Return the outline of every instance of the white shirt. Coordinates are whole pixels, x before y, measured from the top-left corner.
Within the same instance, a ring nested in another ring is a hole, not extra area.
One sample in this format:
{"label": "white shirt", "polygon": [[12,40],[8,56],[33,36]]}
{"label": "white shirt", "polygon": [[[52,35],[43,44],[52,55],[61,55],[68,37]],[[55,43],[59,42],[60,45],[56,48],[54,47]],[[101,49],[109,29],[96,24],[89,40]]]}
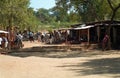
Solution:
{"label": "white shirt", "polygon": [[3,41],[1,37],[0,38],[0,45],[2,45],[2,41]]}

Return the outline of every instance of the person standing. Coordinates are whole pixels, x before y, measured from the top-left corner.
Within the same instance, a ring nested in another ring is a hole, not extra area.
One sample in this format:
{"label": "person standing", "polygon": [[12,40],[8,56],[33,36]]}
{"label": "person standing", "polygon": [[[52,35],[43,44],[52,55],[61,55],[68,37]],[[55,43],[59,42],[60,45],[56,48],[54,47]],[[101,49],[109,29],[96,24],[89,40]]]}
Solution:
{"label": "person standing", "polygon": [[0,33],[0,46],[2,49],[2,40],[3,42],[2,37]]}
{"label": "person standing", "polygon": [[37,39],[39,43],[41,40],[41,33],[39,32],[37,32]]}
{"label": "person standing", "polygon": [[109,38],[108,34],[105,34],[105,35],[102,42],[102,49],[103,51],[107,49],[109,40]]}
{"label": "person standing", "polygon": [[4,40],[3,44],[4,42],[4,48],[7,49],[8,49],[8,40],[6,36],[3,36],[3,42]]}

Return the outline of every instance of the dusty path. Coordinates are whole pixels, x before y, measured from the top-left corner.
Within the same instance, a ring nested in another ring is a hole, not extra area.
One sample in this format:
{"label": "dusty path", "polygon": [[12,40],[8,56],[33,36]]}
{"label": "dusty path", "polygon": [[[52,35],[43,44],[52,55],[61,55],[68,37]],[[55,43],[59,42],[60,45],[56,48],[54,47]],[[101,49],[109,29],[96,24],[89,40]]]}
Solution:
{"label": "dusty path", "polygon": [[[50,53],[46,54],[37,52],[31,53],[26,53],[22,52],[15,56],[13,55],[0,55],[0,78],[120,78],[120,51],[110,51],[105,53],[101,51],[95,51],[93,52],[82,53],[78,52],[63,52],[57,53],[59,52]],[[40,44],[39,45],[36,41],[35,43],[25,42],[25,47],[39,46]],[[22,54],[28,54],[28,56],[24,57],[19,56]],[[52,56],[54,57],[49,57]]]}

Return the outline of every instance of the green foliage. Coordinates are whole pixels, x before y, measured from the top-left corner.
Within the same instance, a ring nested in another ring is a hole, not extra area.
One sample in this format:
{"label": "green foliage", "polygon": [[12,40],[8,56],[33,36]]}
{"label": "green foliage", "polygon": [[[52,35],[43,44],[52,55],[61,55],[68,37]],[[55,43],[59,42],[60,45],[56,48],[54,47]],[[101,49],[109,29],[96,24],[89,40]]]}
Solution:
{"label": "green foliage", "polygon": [[34,10],[30,8],[29,7],[29,3],[30,5],[29,0],[0,0],[0,11],[1,11],[0,15],[1,19],[0,20],[0,24],[4,26],[17,26],[22,30],[30,26],[32,28],[35,30],[35,28],[37,28],[38,21],[36,19],[35,15],[33,14],[34,12]]}
{"label": "green foliage", "polygon": [[[85,23],[86,22],[96,21],[105,20],[111,19],[111,17],[112,13],[108,3],[107,0],[54,0],[56,1],[56,5],[53,9],[53,11],[57,12],[56,11],[58,12],[56,13],[60,16],[58,16],[58,20],[65,22],[65,20],[61,20],[64,18],[62,17],[67,18],[68,18],[67,21],[77,22],[81,22],[80,21]],[[114,7],[118,6],[118,5],[120,2],[120,0],[110,0],[112,4]],[[120,15],[119,17],[119,12],[117,12],[115,19],[119,19]],[[67,16],[68,15],[70,16]]]}
{"label": "green foliage", "polygon": [[[32,10],[34,9],[30,7],[29,8],[30,0],[0,0],[0,25],[2,28],[6,28],[8,26],[18,26],[21,30],[29,28],[34,31],[46,29],[49,30],[59,28],[64,28],[68,27],[72,24],[77,23],[83,23],[95,21],[106,20],[110,20],[112,15],[113,15],[113,12],[110,6],[109,5],[107,0],[55,0],[56,6],[52,7],[54,8],[48,9],[40,8],[36,11]],[[112,6],[115,8],[120,4],[120,0],[110,0]],[[119,20],[120,20],[120,10],[117,10],[114,19]]]}
{"label": "green foliage", "polygon": [[38,10],[35,14],[37,18],[38,18],[41,23],[46,23],[47,24],[51,22],[51,18],[49,17],[51,17],[49,13],[49,10],[42,8],[38,9]]}

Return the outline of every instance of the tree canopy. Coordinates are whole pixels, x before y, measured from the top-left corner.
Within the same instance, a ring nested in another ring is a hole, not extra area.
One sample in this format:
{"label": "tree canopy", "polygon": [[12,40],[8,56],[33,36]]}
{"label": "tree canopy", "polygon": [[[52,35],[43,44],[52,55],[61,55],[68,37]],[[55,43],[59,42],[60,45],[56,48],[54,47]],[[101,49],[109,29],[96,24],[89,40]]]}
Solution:
{"label": "tree canopy", "polygon": [[30,7],[29,8],[30,2],[30,0],[0,0],[0,26],[1,28],[5,28],[8,26],[17,26],[21,29],[30,28],[33,30],[38,30],[39,26],[43,26],[48,25],[53,28],[60,27],[65,27],[71,25],[69,24],[78,23],[83,23],[97,21],[104,20],[108,20],[112,19],[113,16],[114,18],[114,20],[120,20],[120,9],[119,11],[120,5],[120,0],[55,0],[56,5],[52,8],[48,9],[40,8],[36,11],[34,11],[34,9]]}
{"label": "tree canopy", "polygon": [[35,24],[36,17],[35,19],[33,12],[34,14],[34,10],[31,8],[29,8],[29,3],[30,5],[29,0],[0,0],[0,9],[1,13],[0,11],[0,18],[1,16],[0,21],[0,25],[5,27],[10,26],[18,26],[22,29],[24,29],[26,27],[31,26],[37,24],[36,22]]}

